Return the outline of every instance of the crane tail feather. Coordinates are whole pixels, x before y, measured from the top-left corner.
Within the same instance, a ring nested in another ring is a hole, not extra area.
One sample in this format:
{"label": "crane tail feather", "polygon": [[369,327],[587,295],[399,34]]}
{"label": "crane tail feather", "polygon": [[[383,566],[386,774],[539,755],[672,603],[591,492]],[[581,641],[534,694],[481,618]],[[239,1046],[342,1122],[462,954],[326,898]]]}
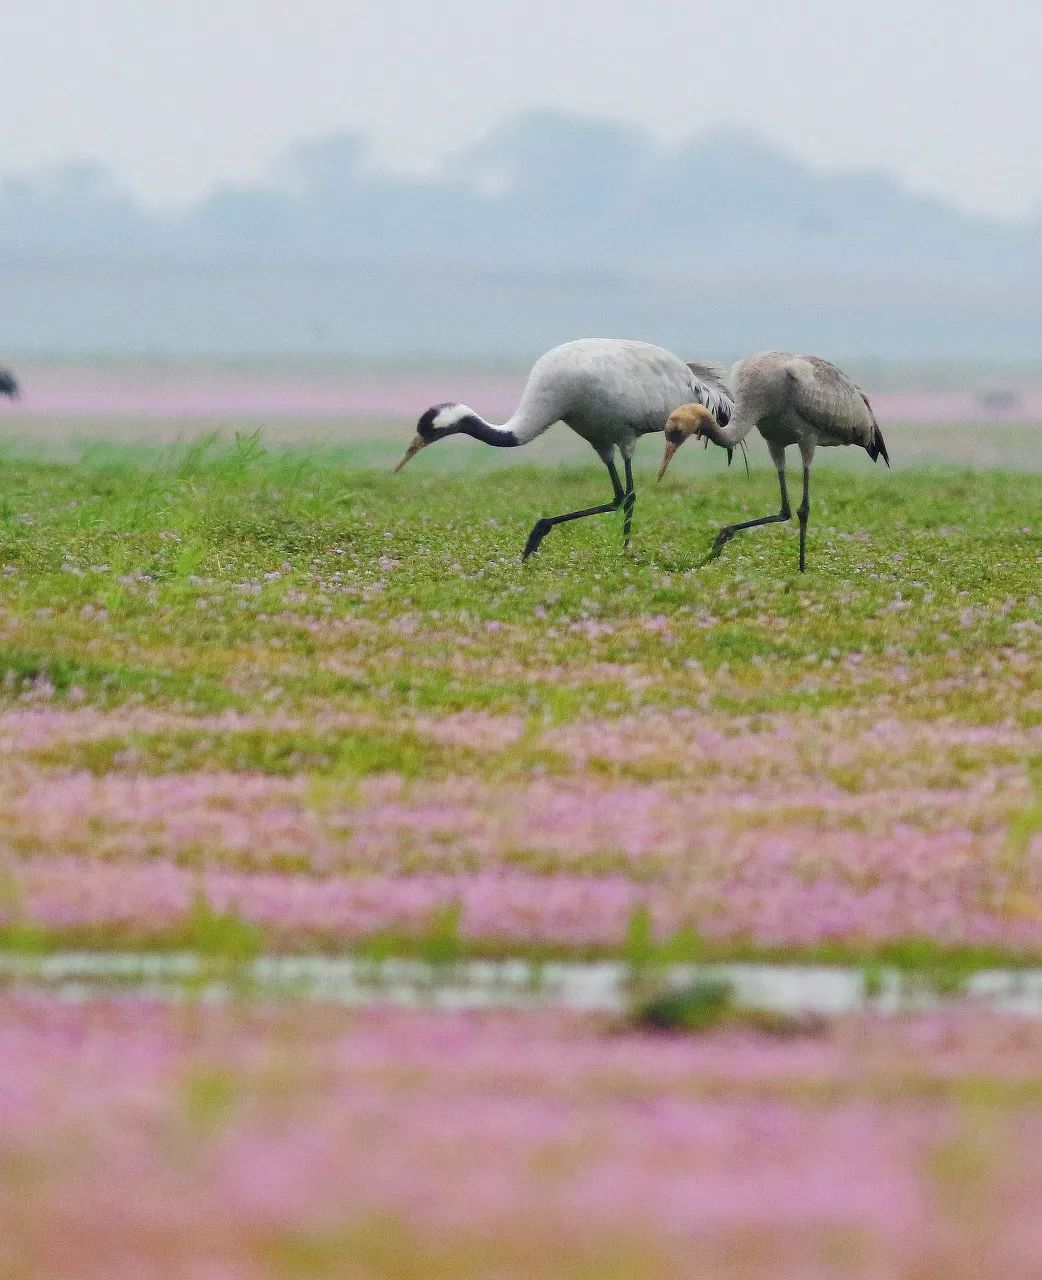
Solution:
{"label": "crane tail feather", "polygon": [[889,469],[891,465],[884,439],[878,425],[874,424],[870,442],[865,448],[873,462],[876,462],[881,456]]}
{"label": "crane tail feather", "polygon": [[885,442],[873,409],[867,396],[859,387],[859,392],[871,418],[872,426],[870,441],[866,449],[874,463],[880,457],[882,457],[888,468],[891,466]]}
{"label": "crane tail feather", "polygon": [[869,452],[874,462],[881,456],[889,470],[891,465],[884,439],[877,425],[873,437],[872,447]]}

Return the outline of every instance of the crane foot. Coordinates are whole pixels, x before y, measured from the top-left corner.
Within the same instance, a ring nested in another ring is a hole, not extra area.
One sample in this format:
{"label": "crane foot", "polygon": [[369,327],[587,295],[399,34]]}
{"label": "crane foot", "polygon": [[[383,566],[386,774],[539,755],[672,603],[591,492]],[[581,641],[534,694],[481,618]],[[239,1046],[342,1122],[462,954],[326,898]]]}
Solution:
{"label": "crane foot", "polygon": [[549,521],[542,519],[536,522],[529,535],[522,557],[522,562],[526,561],[538,548],[552,526]]}

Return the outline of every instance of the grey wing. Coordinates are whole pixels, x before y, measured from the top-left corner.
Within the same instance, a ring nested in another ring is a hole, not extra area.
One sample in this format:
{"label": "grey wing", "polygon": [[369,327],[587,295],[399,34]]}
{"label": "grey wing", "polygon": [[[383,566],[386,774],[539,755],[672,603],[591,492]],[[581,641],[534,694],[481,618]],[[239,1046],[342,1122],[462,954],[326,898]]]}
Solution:
{"label": "grey wing", "polygon": [[872,446],[878,433],[878,427],[870,405],[863,391],[841,370],[829,362],[818,357],[799,357],[798,366],[790,370],[792,396],[789,407],[831,443],[839,445],[858,445],[867,449]]}
{"label": "grey wing", "polygon": [[518,413],[533,414],[548,421],[560,418],[577,428],[611,423],[625,424],[639,434],[661,431],[670,412],[679,405],[696,399],[710,408],[723,424],[731,418],[732,402],[729,391],[710,366],[688,366],[674,354],[653,344],[623,339],[580,339],[553,349],[535,362]]}
{"label": "grey wing", "polygon": [[724,383],[721,371],[714,366],[693,362],[687,362],[687,366],[695,378],[700,402],[712,412],[721,426],[725,426],[729,423],[734,411],[734,403],[732,395]]}
{"label": "grey wing", "polygon": [[653,423],[660,426],[669,410],[663,411],[663,405],[672,397],[663,389],[678,380],[677,359],[668,352],[648,344],[618,340],[587,352],[587,359],[569,386],[580,402],[576,407],[585,411],[591,411],[604,419],[624,422],[638,428],[651,429]]}
{"label": "grey wing", "polygon": [[567,381],[573,413],[578,417],[625,423],[639,433],[662,431],[669,413],[680,404],[705,391],[683,362],[665,349],[641,342],[621,340],[586,343],[579,363]]}

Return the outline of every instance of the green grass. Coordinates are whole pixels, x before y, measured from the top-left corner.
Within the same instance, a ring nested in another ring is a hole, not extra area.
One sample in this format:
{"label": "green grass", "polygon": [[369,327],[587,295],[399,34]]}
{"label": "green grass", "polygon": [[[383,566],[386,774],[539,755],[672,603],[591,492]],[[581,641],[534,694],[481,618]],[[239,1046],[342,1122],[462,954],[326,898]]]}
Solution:
{"label": "green grass", "polygon": [[[777,507],[776,480],[768,469],[745,474],[700,451],[661,486],[640,470],[633,545],[623,551],[619,516],[602,516],[555,529],[529,564],[519,554],[536,517],[603,501],[606,479],[596,462],[485,468],[486,450],[430,450],[398,477],[343,449],[267,449],[255,435],[163,449],[93,445],[65,460],[10,450],[0,480],[0,709],[29,703],[100,710],[160,709],[167,718],[41,741],[20,758],[38,771],[149,774],[209,771],[307,778],[315,813],[347,807],[358,782],[391,773],[411,784],[462,776],[499,789],[547,773],[591,780],[711,787],[709,770],[666,746],[650,757],[589,759],[577,764],[544,737],[548,728],[657,710],[692,709],[737,738],[781,712],[826,719],[833,710],[859,709],[874,718],[1031,729],[1042,721],[1042,474],[933,468],[888,472],[851,457],[815,469],[808,574],[798,574],[795,527],[769,526],[737,536],[718,561],[699,567],[718,527]],[[1024,774],[1028,793],[1009,790],[970,824],[1006,823],[1015,909],[1036,911],[1019,866],[1039,825],[1038,758],[1011,758],[1008,747],[968,743],[934,760],[916,759],[916,787],[958,790],[990,771]],[[867,795],[872,744],[850,763],[813,756],[814,729],[804,729],[793,751],[811,748],[801,779]],[[948,978],[950,955],[915,954],[843,945],[818,960],[885,960]],[[771,821],[792,826],[860,819],[779,804],[732,818],[734,833]],[[659,876],[655,857],[633,864],[607,849],[572,862],[572,872]],[[511,718],[513,733],[483,745],[463,731],[438,737],[455,714]],[[451,950],[447,917],[422,938],[373,939],[375,949]],[[237,922],[197,918],[185,934],[149,942],[182,946],[209,931],[240,946]],[[503,866],[552,875],[561,864],[545,851],[504,848]],[[649,924],[636,919],[623,951],[635,964],[654,945]],[[7,944],[49,948],[62,942],[11,924]],[[714,949],[683,937],[670,943],[675,959],[710,958]],[[87,931],[77,940],[94,945],[129,941]],[[19,853],[38,851],[23,832]]]}
{"label": "green grass", "polygon": [[[91,448],[74,464],[7,458],[0,501],[0,664],[9,694],[45,678],[59,696],[111,703],[132,699],[199,710],[254,706],[265,695],[285,707],[379,708],[389,701],[438,714],[474,708],[558,719],[684,700],[692,660],[722,677],[713,701],[722,711],[774,711],[857,703],[889,690],[899,702],[914,696],[924,714],[1038,718],[1039,668],[1019,670],[999,704],[969,676],[1018,652],[1034,655],[1042,589],[1042,477],[1015,473],[822,469],[815,478],[807,576],[797,574],[794,530],[774,525],[737,537],[718,561],[698,568],[717,526],[776,508],[775,477],[707,467],[656,486],[641,474],[633,547],[623,553],[619,518],[607,515],[554,530],[528,565],[518,555],[536,516],[602,500],[605,480],[595,465],[430,476],[420,465],[398,477],[352,466],[344,455],[321,451],[265,452],[254,436],[227,448],[208,440],[177,451]],[[843,661],[854,653],[862,665],[857,681],[848,680]],[[915,686],[891,679],[893,669],[912,665]],[[656,678],[636,691],[631,678],[638,669]]]}

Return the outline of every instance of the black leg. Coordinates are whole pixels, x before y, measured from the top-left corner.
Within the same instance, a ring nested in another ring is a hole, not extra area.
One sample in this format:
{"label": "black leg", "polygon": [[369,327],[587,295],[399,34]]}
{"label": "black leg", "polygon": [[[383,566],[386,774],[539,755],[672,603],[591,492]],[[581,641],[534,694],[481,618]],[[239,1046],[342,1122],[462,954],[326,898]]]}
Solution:
{"label": "black leg", "polygon": [[558,524],[590,516],[614,511],[623,505],[626,496],[613,459],[607,459],[606,463],[615,493],[614,501],[608,503],[551,517],[543,517],[533,526],[523,553],[524,561],[536,550],[551,528]]}
{"label": "black leg", "polygon": [[792,515],[788,496],[785,471],[779,467],[778,474],[781,497],[781,509],[778,514],[752,519],[725,527],[720,530],[709,553],[701,563],[705,564],[719,556],[725,544],[739,531],[771,523],[788,521]]}
{"label": "black leg", "polygon": [[809,484],[810,470],[808,465],[804,464],[803,473],[803,496],[801,504],[797,512],[800,528],[800,542],[799,567],[801,572],[806,572],[806,535],[810,504],[809,497]]}
{"label": "black leg", "polygon": [[635,492],[632,471],[632,461],[627,456],[624,460],[625,480],[625,493],[623,505],[624,513],[624,548],[629,546],[633,512],[635,505]]}

